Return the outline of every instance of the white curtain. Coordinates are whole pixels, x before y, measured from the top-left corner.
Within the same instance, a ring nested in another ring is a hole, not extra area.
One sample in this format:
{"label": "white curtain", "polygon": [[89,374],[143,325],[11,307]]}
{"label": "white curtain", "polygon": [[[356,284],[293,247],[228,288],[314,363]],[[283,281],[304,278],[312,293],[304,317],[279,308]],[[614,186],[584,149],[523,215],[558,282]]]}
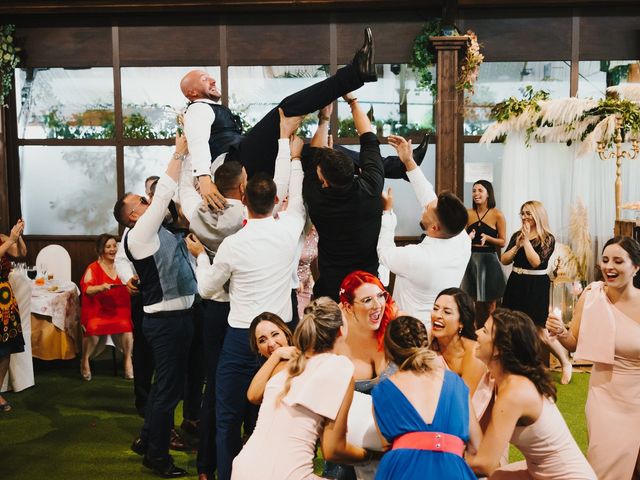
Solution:
{"label": "white curtain", "polygon": [[[615,160],[600,160],[596,152],[578,157],[576,145],[541,143],[533,141],[527,147],[524,135],[510,134],[505,146],[502,162],[502,173],[501,208],[506,216],[508,237],[520,227],[519,211],[522,204],[529,200],[540,200],[547,210],[551,229],[559,242],[568,243],[568,234],[571,207],[575,205],[579,196],[587,208],[590,235],[594,253],[589,266],[589,273],[593,276],[593,265],[598,259],[602,246],[613,234],[615,219],[615,199],[614,195],[615,173]],[[622,166],[622,203],[640,200],[640,160],[625,160]],[[630,146],[626,143],[623,148],[630,151]],[[634,218],[628,214],[626,218]]]}

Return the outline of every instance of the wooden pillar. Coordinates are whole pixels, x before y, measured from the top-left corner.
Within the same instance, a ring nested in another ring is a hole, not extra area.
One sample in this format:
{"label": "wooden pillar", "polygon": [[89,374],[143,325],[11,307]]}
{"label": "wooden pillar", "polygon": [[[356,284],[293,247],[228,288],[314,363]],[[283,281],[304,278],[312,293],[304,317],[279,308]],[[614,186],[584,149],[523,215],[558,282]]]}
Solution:
{"label": "wooden pillar", "polygon": [[462,199],[463,195],[463,177],[464,155],[463,130],[463,91],[456,88],[460,62],[466,53],[466,49],[469,44],[469,37],[465,36],[430,37],[430,39],[437,51],[437,79],[436,130],[437,139],[435,185],[436,194],[446,190],[452,191]]}

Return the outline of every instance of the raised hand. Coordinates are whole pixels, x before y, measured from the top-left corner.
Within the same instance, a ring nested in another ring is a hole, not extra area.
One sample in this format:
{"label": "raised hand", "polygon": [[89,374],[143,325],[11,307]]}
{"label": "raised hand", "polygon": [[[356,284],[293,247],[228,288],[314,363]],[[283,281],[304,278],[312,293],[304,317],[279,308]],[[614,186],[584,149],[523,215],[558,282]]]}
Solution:
{"label": "raised hand", "polygon": [[185,136],[179,132],[177,134],[176,132],[175,143],[176,153],[180,155],[186,155],[188,152],[188,145],[187,140]]}
{"label": "raised hand", "polygon": [[394,135],[390,135],[388,138],[388,144],[392,146],[397,152],[398,156],[406,167],[408,163],[413,162],[413,155],[412,144],[411,140],[408,141],[404,138],[400,136]]}
{"label": "raised hand", "polygon": [[9,239],[12,243],[16,243],[22,234],[24,229],[24,221],[20,218],[15,225],[12,228],[9,235]]}
{"label": "raised hand", "polygon": [[280,138],[288,138],[295,134],[301,123],[304,117],[302,116],[286,117],[282,108],[277,108],[280,116]]}
{"label": "raised hand", "polygon": [[381,196],[382,196],[383,210],[386,211],[391,211],[393,208],[393,198],[392,189],[393,188],[389,187],[386,193],[383,189]]}
{"label": "raised hand", "polygon": [[290,360],[297,351],[297,348],[293,346],[283,346],[273,351],[272,355],[277,355],[280,360]]}
{"label": "raised hand", "polygon": [[304,142],[300,137],[293,135],[290,139],[290,152],[291,158],[301,158]]}

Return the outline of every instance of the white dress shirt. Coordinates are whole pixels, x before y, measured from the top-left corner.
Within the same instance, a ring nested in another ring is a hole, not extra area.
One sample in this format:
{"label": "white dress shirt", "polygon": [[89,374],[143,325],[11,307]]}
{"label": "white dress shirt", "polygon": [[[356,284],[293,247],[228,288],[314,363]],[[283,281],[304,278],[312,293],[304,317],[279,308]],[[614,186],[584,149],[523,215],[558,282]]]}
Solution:
{"label": "white dress shirt", "polygon": [[[114,261],[117,273],[119,278],[123,284],[126,284],[133,276],[137,275],[135,268],[128,258],[124,250],[124,241],[119,241],[116,255]],[[129,229],[127,226],[123,233],[122,238],[123,240]]]}
{"label": "white dress shirt", "polygon": [[268,311],[278,315],[287,323],[292,319],[291,291],[291,271],[304,222],[305,214],[302,196],[303,171],[299,160],[291,161],[291,173],[289,187],[289,204],[286,211],[280,213],[277,220],[273,216],[257,219],[249,219],[245,227],[222,242],[211,266],[208,256],[204,252],[198,256],[196,273],[200,295],[206,298],[221,287],[229,279],[230,304],[229,325],[235,328],[249,328],[251,321],[260,313]]}
{"label": "white dress shirt", "polygon": [[[153,200],[146,210],[130,230],[127,236],[127,244],[133,259],[143,259],[154,255],[160,246],[158,231],[162,224],[168,206],[178,185],[165,173],[159,178]],[[181,310],[190,308],[194,300],[194,295],[187,295],[168,300],[159,302],[155,304],[144,306],[144,312],[149,313],[154,313],[162,311],[170,311]]]}
{"label": "white dress shirt", "polygon": [[[210,174],[212,160],[209,145],[209,140],[211,132],[211,126],[215,120],[215,114],[212,108],[208,104],[217,104],[209,99],[199,99],[188,107],[184,116],[184,133],[186,137],[189,151],[193,168],[193,176],[205,175]],[[226,156],[226,154],[222,154],[218,158]]]}
{"label": "white dress shirt", "polygon": [[[397,219],[395,213],[383,213],[377,249],[380,262],[396,275],[393,297],[401,310],[419,319],[430,329],[430,314],[437,294],[445,288],[460,286],[471,254],[471,241],[465,230],[450,239],[443,239],[426,236],[420,244],[397,247],[394,241],[394,235]],[[423,206],[436,198],[433,188],[420,169],[417,168],[406,173],[419,201]]]}

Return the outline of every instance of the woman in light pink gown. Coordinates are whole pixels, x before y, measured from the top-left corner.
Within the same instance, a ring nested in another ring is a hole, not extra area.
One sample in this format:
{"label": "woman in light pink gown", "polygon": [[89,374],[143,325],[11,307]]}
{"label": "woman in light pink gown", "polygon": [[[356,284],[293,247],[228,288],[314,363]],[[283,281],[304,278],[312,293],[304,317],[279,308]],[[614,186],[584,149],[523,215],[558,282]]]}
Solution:
{"label": "woman in light pink gown", "polygon": [[561,320],[550,314],[546,327],[569,351],[575,351],[575,358],[593,362],[586,405],[586,413],[589,438],[588,458],[600,480],[640,480],[640,273],[640,243],[629,237],[615,237],[605,244],[601,264],[604,282],[593,282],[585,291],[578,302],[570,329],[566,330]]}
{"label": "woman in light pink gown", "polygon": [[347,332],[340,309],[334,301],[325,296],[311,302],[305,310],[305,314],[294,334],[294,344],[298,349],[289,362],[288,368],[274,375],[266,385],[257,423],[253,434],[233,463],[232,480],[299,480],[320,478],[313,474],[313,464],[318,438],[325,458],[342,462],[361,462],[371,457],[367,451],[346,442],[347,416],[354,392],[353,365],[349,359],[334,353],[337,344],[343,342]]}
{"label": "woman in light pink gown", "polygon": [[[556,395],[555,386],[541,360],[541,341],[533,321],[525,313],[506,309],[496,309],[478,333],[476,355],[485,363],[496,382],[496,393],[489,423],[477,453],[464,456],[476,475],[499,479],[574,480],[596,480],[595,474],[574,440],[555,403]],[[525,457],[524,461],[500,467],[500,457],[509,442],[518,448]]]}

